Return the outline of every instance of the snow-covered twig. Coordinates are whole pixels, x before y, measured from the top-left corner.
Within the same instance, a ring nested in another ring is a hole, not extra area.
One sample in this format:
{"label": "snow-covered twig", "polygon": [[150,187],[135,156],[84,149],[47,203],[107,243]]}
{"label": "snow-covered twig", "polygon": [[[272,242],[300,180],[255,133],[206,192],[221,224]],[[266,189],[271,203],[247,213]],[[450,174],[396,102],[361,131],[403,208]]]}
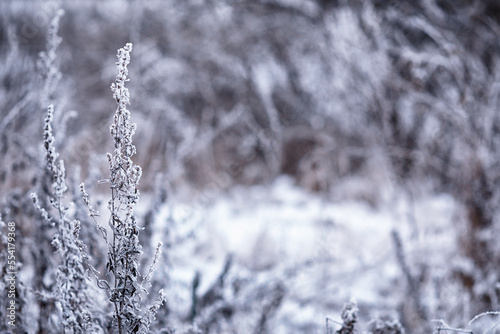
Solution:
{"label": "snow-covered twig", "polygon": [[488,315],[500,315],[500,312],[498,311],[486,311],[488,312],[484,312],[477,315],[472,319],[470,320],[468,324],[470,325],[477,320],[482,317]]}
{"label": "snow-covered twig", "polygon": [[[500,315],[500,312],[498,311],[488,311],[477,315],[469,322],[469,326],[470,325],[475,321],[484,316],[489,315]],[[487,334],[494,330],[497,327],[500,325],[500,321],[497,321],[496,323],[485,332],[482,334]]]}
{"label": "snow-covered twig", "polygon": [[436,329],[438,334],[442,331],[451,331],[459,333],[467,333],[472,334],[474,333],[470,330],[463,329],[457,328],[453,328],[446,324],[444,320],[440,319],[435,319],[431,321],[434,322],[438,323],[437,327]]}

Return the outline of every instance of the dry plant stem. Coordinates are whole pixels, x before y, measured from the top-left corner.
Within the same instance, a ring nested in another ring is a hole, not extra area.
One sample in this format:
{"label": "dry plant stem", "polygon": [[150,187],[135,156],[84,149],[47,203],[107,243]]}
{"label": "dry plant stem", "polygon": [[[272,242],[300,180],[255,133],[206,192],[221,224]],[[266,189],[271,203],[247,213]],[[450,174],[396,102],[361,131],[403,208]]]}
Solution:
{"label": "dry plant stem", "polygon": [[118,105],[110,129],[110,133],[114,143],[114,152],[107,154],[110,173],[109,180],[103,180],[110,183],[111,197],[108,203],[110,214],[108,224],[112,233],[112,238],[108,236],[108,232],[95,218],[100,215],[92,206],[84,184],[80,185],[83,200],[86,205],[91,216],[106,243],[108,250],[106,265],[106,275],[112,275],[110,280],[97,278],[96,269],[93,272],[97,280],[98,287],[107,291],[109,297],[109,301],[113,304],[115,324],[119,334],[132,332],[144,334],[148,332],[158,310],[164,301],[163,291],[159,290],[159,297],[143,314],[141,310],[142,293],[149,293],[144,283],[149,283],[152,277],[154,267],[159,258],[161,242],[157,247],[152,263],[146,275],[139,283],[139,255],[143,253],[139,240],[139,227],[133,210],[139,199],[139,192],[137,188],[142,172],[141,168],[133,163],[131,157],[136,153],[136,149],[132,142],[132,137],[135,133],[136,125],[130,122],[130,112],[126,109],[129,102],[129,93],[125,85],[127,81],[128,69],[132,44],[128,43],[125,47],[118,50],[117,61],[118,74],[115,81],[111,86],[114,98]]}
{"label": "dry plant stem", "polygon": [[[438,324],[436,328],[437,333],[440,334],[442,330],[443,331],[448,332],[448,331],[460,333],[467,333],[472,334],[474,333],[470,330],[468,330],[457,328],[453,328],[449,326],[441,319],[437,320],[432,320],[432,322],[437,322]],[[474,321],[475,317],[469,324]]]}
{"label": "dry plant stem", "polygon": [[326,334],[330,334],[333,332],[330,330],[330,326],[329,323],[332,322],[338,325],[342,326],[342,323],[330,318],[331,317],[327,317],[325,318],[326,326]]}
{"label": "dry plant stem", "polygon": [[500,312],[496,311],[487,311],[485,312],[484,312],[475,316],[472,320],[469,321],[469,325],[470,325],[475,321],[484,316],[489,315],[500,315]]}
{"label": "dry plant stem", "polygon": [[406,278],[409,292],[410,296],[413,300],[416,310],[418,316],[421,324],[425,330],[429,330],[427,310],[424,306],[421,300],[421,296],[420,285],[416,278],[412,274],[408,265],[405,255],[401,238],[399,234],[396,230],[392,230],[392,236],[393,242],[396,249],[396,254],[398,262]]}
{"label": "dry plant stem", "polygon": [[[114,305],[116,321],[119,333],[140,331],[142,334],[147,332],[156,312],[163,301],[163,296],[161,292],[158,301],[145,314],[141,314],[140,304],[141,300],[141,292],[147,292],[143,285],[145,280],[139,281],[139,256],[142,252],[142,248],[139,242],[139,227],[133,210],[139,199],[139,192],[137,187],[142,174],[142,169],[133,163],[131,157],[136,153],[136,149],[132,142],[132,138],[135,132],[136,124],[130,122],[130,112],[126,109],[129,102],[129,92],[125,85],[128,73],[127,65],[130,61],[130,53],[132,49],[132,43],[127,43],[124,48],[118,50],[117,61],[118,74],[111,88],[117,107],[110,129],[110,133],[114,142],[114,152],[107,154],[110,172],[109,178],[111,193],[111,198],[108,203],[108,207],[111,213],[109,224],[113,234],[112,243],[108,255],[107,272],[113,274],[113,287],[110,292],[110,300]],[[151,266],[150,272],[146,276],[149,281],[153,270]],[[156,263],[157,255],[155,255],[152,266]]]}
{"label": "dry plant stem", "polygon": [[[55,290],[51,290],[47,296],[60,304],[62,312],[60,324],[65,332],[82,333],[95,329],[91,321],[94,307],[88,294],[88,288],[86,280],[85,267],[93,268],[88,265],[89,256],[85,251],[85,245],[79,238],[81,226],[79,221],[74,218],[63,201],[67,189],[65,168],[63,160],[59,159],[54,145],[55,139],[52,132],[52,125],[54,109],[51,104],[46,115],[44,130],[44,144],[47,175],[51,184],[50,193],[46,194],[51,207],[42,207],[36,193],[31,195],[35,207],[40,213],[44,220],[54,227],[56,233],[52,240],[52,246],[55,247],[60,256],[61,263],[56,274],[56,283]],[[74,303],[75,298],[80,303]],[[54,212],[53,216],[50,211]]]}
{"label": "dry plant stem", "polygon": [[56,66],[57,54],[56,52],[63,39],[58,34],[60,20],[64,14],[64,10],[59,9],[52,20],[48,30],[46,39],[47,43],[47,51],[41,52],[40,57],[37,64],[42,74],[43,80],[43,86],[40,99],[42,107],[54,102],[52,102],[56,87],[61,77],[60,69]]}
{"label": "dry plant stem", "polygon": [[336,331],[336,334],[356,334],[355,326],[357,322],[357,312],[359,311],[357,307],[357,303],[353,300],[345,305],[344,306],[341,317],[342,317],[342,327]]}
{"label": "dry plant stem", "polygon": [[[111,212],[110,225],[113,231],[112,259],[110,263],[110,268],[114,273],[114,283],[113,299],[119,332],[122,333],[122,324],[124,312],[132,305],[126,305],[126,297],[133,297],[135,288],[130,289],[129,285],[134,284],[137,277],[137,260],[134,253],[139,254],[141,250],[137,240],[132,240],[132,244],[129,244],[129,237],[137,236],[137,229],[133,212],[133,206],[137,201],[138,197],[137,184],[141,174],[139,166],[133,166],[130,158],[135,152],[135,147],[131,144],[133,134],[135,130],[135,125],[129,122],[130,114],[126,108],[129,96],[128,90],[124,85],[127,80],[128,71],[127,66],[130,61],[130,53],[133,49],[130,43],[118,51],[118,60],[117,64],[119,72],[115,81],[111,88],[115,99],[118,105],[110,131],[114,141],[115,148],[114,155],[108,154],[108,158],[110,166],[111,198],[109,204]],[[114,298],[118,294],[118,299]],[[119,254],[124,251],[125,247],[125,253]]]}

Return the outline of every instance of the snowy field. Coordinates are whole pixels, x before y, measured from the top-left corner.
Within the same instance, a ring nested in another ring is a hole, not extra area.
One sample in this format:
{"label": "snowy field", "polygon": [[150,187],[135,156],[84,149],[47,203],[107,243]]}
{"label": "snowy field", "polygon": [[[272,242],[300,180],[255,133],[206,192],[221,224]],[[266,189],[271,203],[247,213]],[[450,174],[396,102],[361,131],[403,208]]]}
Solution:
{"label": "snowy field", "polygon": [[[234,257],[232,279],[248,280],[250,295],[258,286],[286,280],[286,295],[274,321],[273,333],[288,333],[323,332],[326,316],[341,321],[340,314],[343,304],[353,299],[357,301],[363,323],[375,318],[399,318],[402,296],[407,293],[405,280],[397,260],[391,233],[394,229],[402,236],[408,257],[413,261],[426,264],[426,270],[439,272],[452,259],[456,242],[452,227],[455,204],[451,197],[443,195],[411,200],[399,189],[383,189],[379,205],[375,208],[365,201],[353,199],[332,201],[328,197],[309,192],[296,186],[290,177],[280,177],[267,186],[236,187],[226,192],[214,193],[202,204],[172,203],[163,207],[156,219],[157,239],[171,240],[168,258],[170,262],[161,275],[169,275],[172,283],[171,293],[175,296],[170,302],[182,305],[190,305],[190,286],[196,271],[201,273],[200,294],[206,292],[219,277],[228,253]],[[229,299],[239,297],[232,295]]]}

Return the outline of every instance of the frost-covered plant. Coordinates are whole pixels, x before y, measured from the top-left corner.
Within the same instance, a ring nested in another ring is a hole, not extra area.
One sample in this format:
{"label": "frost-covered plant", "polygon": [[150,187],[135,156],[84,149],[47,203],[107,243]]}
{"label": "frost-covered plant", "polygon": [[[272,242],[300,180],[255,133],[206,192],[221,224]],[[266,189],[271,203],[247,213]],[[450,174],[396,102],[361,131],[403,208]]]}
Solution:
{"label": "frost-covered plant", "polygon": [[[2,269],[0,272],[0,287],[2,291],[5,291],[7,285],[4,281],[6,277],[7,267],[7,261],[8,257],[7,250],[8,241],[7,238],[7,226],[3,220],[0,213],[0,266]],[[8,306],[6,298],[0,298],[0,306],[2,310],[6,310]],[[3,320],[0,324],[0,330],[6,330],[6,325]]]}
{"label": "frost-covered plant", "polygon": [[358,309],[356,301],[351,301],[344,306],[341,316],[342,318],[342,326],[335,334],[352,334],[356,333],[355,326],[357,322],[357,315]]}
{"label": "frost-covered plant", "polygon": [[399,321],[395,320],[383,321],[379,319],[375,319],[377,320],[372,321],[370,325],[370,329],[369,333],[374,334],[404,334],[405,332]]}
{"label": "frost-covered plant", "polygon": [[[345,304],[341,314],[342,322],[338,322],[328,317],[326,319],[326,334],[330,334],[333,333],[329,324],[330,321],[341,326],[334,334],[353,334],[359,332],[359,329],[357,328],[358,318],[357,314],[359,311],[355,300],[351,300],[349,303]],[[373,334],[403,334],[406,332],[398,320],[388,320],[384,321],[378,318],[376,318],[369,322],[367,331],[361,331],[362,333]]]}
{"label": "frost-covered plant", "polygon": [[54,146],[54,137],[52,131],[52,126],[54,107],[50,104],[45,120],[44,133],[43,131],[46,163],[46,169],[51,177],[51,193],[48,199],[53,209],[41,207],[37,193],[32,193],[31,197],[37,210],[41,213],[43,219],[55,228],[56,233],[52,241],[52,245],[60,255],[61,264],[56,273],[56,286],[47,297],[55,302],[60,308],[60,324],[64,333],[85,333],[91,330],[95,330],[94,307],[89,294],[89,287],[87,283],[86,267],[89,257],[85,251],[85,244],[79,239],[80,227],[80,221],[72,218],[68,205],[63,202],[67,190],[65,165],[63,160],[58,158],[58,154]]}
{"label": "frost-covered plant", "polygon": [[[108,246],[106,269],[107,274],[112,277],[108,280],[102,279],[98,280],[98,285],[107,291],[114,308],[114,320],[119,333],[127,333],[132,332],[147,333],[155,317],[156,313],[164,300],[163,291],[159,291],[159,298],[146,312],[142,313],[141,308],[142,292],[148,293],[146,286],[149,282],[160,251],[160,244],[157,248],[153,262],[147,275],[141,279],[139,269],[139,257],[142,252],[142,248],[139,242],[139,234],[140,228],[134,213],[134,208],[139,198],[139,192],[137,188],[142,172],[141,167],[134,164],[131,158],[137,151],[131,141],[136,129],[136,124],[130,122],[130,112],[126,109],[129,102],[129,92],[125,85],[128,73],[127,67],[130,62],[130,54],[133,45],[129,43],[118,50],[117,61],[118,74],[115,81],[111,86],[114,99],[118,105],[110,129],[114,144],[114,152],[107,154],[110,172],[109,181],[111,192],[111,198],[108,203],[110,213],[109,226],[113,234],[109,238],[106,229],[96,222]],[[90,214],[95,220],[98,213],[93,209],[83,184],[81,185],[84,201],[89,208]]]}
{"label": "frost-covered plant", "polygon": [[55,64],[57,59],[57,50],[63,39],[58,35],[60,19],[64,14],[64,10],[59,9],[52,20],[47,33],[47,51],[41,52],[37,64],[42,76],[43,84],[40,98],[40,102],[43,107],[49,104],[53,98],[55,88],[61,77],[61,74],[58,68]]}

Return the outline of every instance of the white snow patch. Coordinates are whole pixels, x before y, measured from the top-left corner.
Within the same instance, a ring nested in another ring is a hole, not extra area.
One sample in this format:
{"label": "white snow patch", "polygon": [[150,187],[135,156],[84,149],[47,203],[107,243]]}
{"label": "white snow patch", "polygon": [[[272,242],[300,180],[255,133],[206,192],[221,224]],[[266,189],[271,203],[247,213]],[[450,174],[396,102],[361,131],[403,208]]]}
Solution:
{"label": "white snow patch", "polygon": [[[392,200],[381,204],[376,209],[362,201],[349,199],[339,202],[331,202],[323,196],[312,194],[294,185],[289,177],[280,177],[268,186],[235,187],[226,194],[218,195],[206,208],[196,208],[182,203],[170,203],[170,209],[163,208],[159,219],[166,223],[168,214],[174,218],[170,238],[184,241],[173,244],[169,257],[172,262],[171,281],[182,281],[186,291],[177,294],[189,305],[189,290],[196,271],[201,272],[202,278],[199,291],[206,291],[216,281],[222,270],[226,256],[232,252],[235,262],[233,270],[236,276],[253,277],[257,283],[283,278],[286,283],[287,295],[277,316],[293,320],[306,327],[323,320],[320,314],[338,315],[344,303],[354,297],[362,308],[393,315],[405,287],[401,270],[396,260],[391,234],[393,228],[400,232],[409,261],[414,261],[420,257],[432,267],[439,267],[452,256],[454,237],[449,231],[452,221],[455,204],[449,196],[436,196],[412,201],[400,191],[401,196],[392,196]],[[432,243],[440,243],[450,250],[437,256],[428,250]],[[418,231],[414,233],[412,219],[417,221]]]}

